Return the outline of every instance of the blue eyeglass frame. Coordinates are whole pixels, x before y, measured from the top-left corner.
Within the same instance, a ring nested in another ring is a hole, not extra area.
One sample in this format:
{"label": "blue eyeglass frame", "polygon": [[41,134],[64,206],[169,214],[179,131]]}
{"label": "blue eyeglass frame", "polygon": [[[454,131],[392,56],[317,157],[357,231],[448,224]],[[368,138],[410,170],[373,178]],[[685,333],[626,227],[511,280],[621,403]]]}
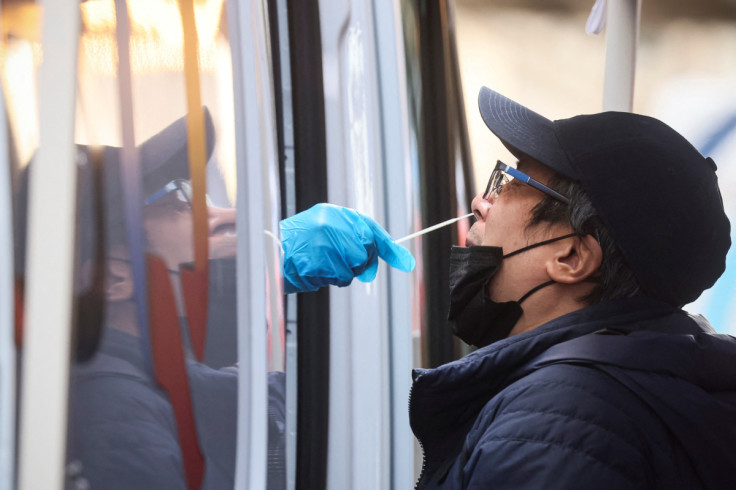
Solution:
{"label": "blue eyeglass frame", "polygon": [[[180,190],[185,198],[187,203],[191,208],[191,182],[186,179],[175,179],[165,184],[165,185],[148,196],[144,202],[144,205],[147,206],[163,198],[170,193],[175,191]],[[205,194],[207,206],[213,205],[209,196],[209,195]]]}
{"label": "blue eyeglass frame", "polygon": [[500,185],[493,186],[494,178],[500,173],[505,173],[518,180],[566,204],[570,205],[570,200],[566,197],[524,173],[498,160],[496,165],[490,176],[485,192],[483,194],[484,199],[489,200],[492,195]]}

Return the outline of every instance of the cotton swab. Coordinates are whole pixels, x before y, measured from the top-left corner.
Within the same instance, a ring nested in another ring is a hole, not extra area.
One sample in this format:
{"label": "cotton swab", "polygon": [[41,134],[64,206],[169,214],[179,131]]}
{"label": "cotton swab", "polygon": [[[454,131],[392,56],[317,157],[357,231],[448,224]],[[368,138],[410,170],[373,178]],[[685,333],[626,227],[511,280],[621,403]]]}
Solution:
{"label": "cotton swab", "polygon": [[[408,235],[393,241],[397,244],[422,235],[443,227],[449,225],[462,219],[467,218],[473,216],[473,212],[465,215],[447,220]],[[271,232],[267,230],[264,230],[264,233],[275,241],[282,249],[283,254],[283,248],[281,243],[275,235]]]}
{"label": "cotton swab", "polygon": [[453,223],[465,218],[473,216],[473,213],[469,213],[469,214],[447,220],[424,229],[413,233],[398,239],[393,242],[395,243],[400,243],[435,230]]}

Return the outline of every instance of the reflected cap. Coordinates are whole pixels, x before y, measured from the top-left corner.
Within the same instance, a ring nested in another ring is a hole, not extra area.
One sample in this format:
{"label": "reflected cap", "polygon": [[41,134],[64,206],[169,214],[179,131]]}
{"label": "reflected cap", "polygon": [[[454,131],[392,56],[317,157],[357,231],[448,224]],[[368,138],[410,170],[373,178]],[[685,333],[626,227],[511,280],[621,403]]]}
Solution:
{"label": "reflected cap", "polygon": [[[78,191],[78,209],[80,223],[95,223],[93,218],[98,211],[95,200],[95,181],[93,165],[101,165],[101,178],[103,185],[103,202],[106,233],[108,244],[121,242],[124,238],[124,206],[121,167],[122,163],[122,147],[77,145]],[[141,181],[141,200],[175,179],[189,179],[189,169],[187,119],[186,115],[176,120],[138,146]],[[15,229],[16,271],[24,271],[29,178],[33,165],[31,160],[20,175],[15,202]],[[206,145],[206,158],[210,159],[215,143],[215,131],[212,117],[207,107],[203,107]],[[80,245],[82,258],[88,256],[94,241],[91,237],[95,232],[94,227],[81,227]]]}
{"label": "reflected cap", "polygon": [[[141,179],[141,198],[143,199],[175,179],[189,179],[190,173],[188,149],[187,115],[179,118],[138,146],[138,151]],[[96,148],[78,145],[79,152],[89,159],[95,158],[94,154],[101,152],[105,181],[106,205],[115,208],[117,202],[122,209],[122,175],[121,170],[122,148],[106,146]],[[210,159],[215,143],[215,134],[213,120],[207,107],[203,107],[206,147],[206,158]],[[83,173],[85,165],[81,165]]]}
{"label": "reflected cap", "polygon": [[706,289],[712,286],[725,269],[725,259],[730,246],[730,224],[724,210],[713,160],[702,156],[684,137],[664,123],[652,117],[623,112],[605,112],[552,121],[484,86],[479,93],[479,109],[486,125],[518,159],[525,154],[565,176],[579,182],[635,275],[643,291],[649,296],[677,306],[692,302]]}

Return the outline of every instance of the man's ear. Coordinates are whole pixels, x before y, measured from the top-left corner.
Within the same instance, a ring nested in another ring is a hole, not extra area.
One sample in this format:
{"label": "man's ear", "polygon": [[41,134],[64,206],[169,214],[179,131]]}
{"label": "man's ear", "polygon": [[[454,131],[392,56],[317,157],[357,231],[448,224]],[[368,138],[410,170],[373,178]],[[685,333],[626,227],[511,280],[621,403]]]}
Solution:
{"label": "man's ear", "polygon": [[585,281],[596,274],[600,268],[602,260],[602,249],[596,239],[592,235],[574,236],[571,240],[562,240],[554,255],[547,263],[547,272],[552,280],[559,283],[573,284]]}
{"label": "man's ear", "polygon": [[130,265],[125,261],[107,258],[107,266],[106,301],[125,301],[132,298],[134,290],[134,285],[132,275],[132,271]]}

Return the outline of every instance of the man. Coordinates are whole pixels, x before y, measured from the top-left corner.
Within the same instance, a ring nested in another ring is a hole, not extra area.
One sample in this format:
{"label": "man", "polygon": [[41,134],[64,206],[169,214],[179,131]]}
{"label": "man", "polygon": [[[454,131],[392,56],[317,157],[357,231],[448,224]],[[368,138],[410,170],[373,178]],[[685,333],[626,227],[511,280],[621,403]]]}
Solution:
{"label": "man", "polygon": [[703,318],[692,317],[680,309],[712,285],[724,270],[731,226],[724,214],[713,161],[702,157],[685,139],[660,121],[640,115],[611,112],[570,118],[553,122],[485,87],[479,95],[480,112],[489,128],[519,160],[517,169],[497,163],[485,192],[472,201],[477,221],[468,234],[468,247],[452,251],[450,323],[458,337],[480,348],[463,359],[435,369],[415,370],[410,405],[411,426],[425,453],[419,488],[606,488],[732,488],[736,473],[736,423],[736,339],[715,333]]}
{"label": "man", "polygon": [[[479,95],[480,112],[489,128],[519,160],[517,169],[498,161],[484,193],[472,201],[476,222],[468,234],[468,247],[452,248],[449,321],[456,335],[480,349],[459,360],[435,369],[416,369],[409,404],[411,426],[425,453],[417,488],[508,489],[733,488],[736,473],[736,401],[736,339],[715,333],[703,317],[692,317],[681,309],[713,284],[725,269],[725,258],[730,245],[730,225],[724,213],[713,160],[701,156],[681,135],[653,117],[611,112],[551,121],[485,87]],[[312,220],[302,225],[318,235],[338,235],[337,241],[357,242],[329,219]],[[301,277],[290,277],[288,263],[302,255],[288,233],[284,237],[286,279],[297,285]],[[342,267],[332,276],[349,275],[349,267]]]}

